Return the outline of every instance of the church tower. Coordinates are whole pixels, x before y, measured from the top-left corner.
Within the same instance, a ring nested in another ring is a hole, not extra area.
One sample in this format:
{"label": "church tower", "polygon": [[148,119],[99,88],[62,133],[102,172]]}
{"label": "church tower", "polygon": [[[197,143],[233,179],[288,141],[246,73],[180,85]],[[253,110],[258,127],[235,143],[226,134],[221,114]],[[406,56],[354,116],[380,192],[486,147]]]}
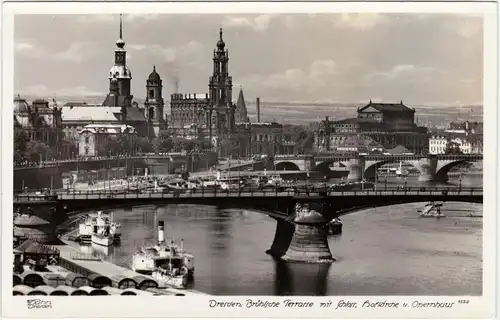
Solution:
{"label": "church tower", "polygon": [[118,87],[117,93],[119,98],[106,99],[103,103],[104,106],[118,106],[131,107],[133,97],[131,94],[131,84],[132,76],[130,71],[126,64],[126,56],[125,43],[123,39],[123,31],[122,16],[120,13],[120,22],[119,39],[116,41],[115,58],[114,66],[111,67],[108,77],[110,85],[110,95],[115,94],[115,81]]}
{"label": "church tower", "polygon": [[163,113],[164,115],[164,101],[162,95],[162,81],[159,75],[156,70],[155,66],[153,66],[153,70],[150,74],[146,82],[146,99],[144,104],[145,106],[145,116],[147,121],[151,123],[154,130],[154,135],[158,137],[160,130],[164,130],[165,123]]}
{"label": "church tower", "polygon": [[207,123],[209,123],[210,136],[213,142],[215,137],[217,150],[220,155],[225,154],[231,141],[231,133],[235,128],[235,122],[234,115],[235,107],[232,102],[232,78],[229,74],[228,65],[229,58],[228,51],[225,47],[225,43],[223,39],[223,32],[221,27],[219,35],[219,39],[213,54],[213,74],[209,79],[209,109]]}

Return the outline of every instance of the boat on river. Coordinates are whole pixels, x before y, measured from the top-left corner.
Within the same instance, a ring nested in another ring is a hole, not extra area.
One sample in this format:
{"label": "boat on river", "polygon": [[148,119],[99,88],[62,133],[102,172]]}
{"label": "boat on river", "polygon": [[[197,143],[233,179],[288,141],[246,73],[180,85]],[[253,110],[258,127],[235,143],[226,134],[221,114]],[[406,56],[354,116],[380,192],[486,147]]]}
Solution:
{"label": "boat on river", "polygon": [[446,216],[441,212],[441,207],[443,206],[442,202],[437,204],[433,202],[429,202],[420,213],[420,217],[425,218],[442,218]]}
{"label": "boat on river", "polygon": [[333,218],[327,225],[328,234],[331,235],[337,235],[342,233],[342,229],[343,225],[342,221],[338,218]]}
{"label": "boat on river", "polygon": [[182,258],[178,256],[174,257],[171,256],[167,259],[159,259],[155,260],[155,266],[153,271],[151,275],[153,279],[157,281],[160,287],[171,287],[179,289],[183,289],[187,288],[189,277],[188,279],[189,273],[187,267],[185,266]]}
{"label": "boat on river", "polygon": [[78,239],[82,242],[90,242],[92,234],[94,230],[94,226],[98,223],[105,224],[109,225],[110,229],[110,233],[112,234],[114,243],[119,243],[121,240],[121,227],[120,223],[114,222],[112,213],[108,214],[103,213],[102,211],[99,211],[95,214],[89,214],[84,218],[83,222],[79,224],[78,235]]}
{"label": "boat on river", "polygon": [[168,244],[165,240],[164,235],[164,221],[158,221],[158,243],[154,245],[147,245],[143,246],[136,252],[134,254],[132,258],[132,270],[142,274],[151,275],[156,271],[159,266],[164,266],[167,261],[182,261],[182,266],[186,268],[188,276],[193,277],[195,268],[194,261],[194,256],[190,253],[189,253],[184,249],[183,240],[181,240],[181,244],[179,247],[172,239]]}
{"label": "boat on river", "polygon": [[105,246],[109,246],[113,245],[114,241],[114,237],[111,231],[111,226],[109,222],[106,218],[102,217],[100,211],[97,216],[96,222],[92,227],[91,242],[98,245]]}

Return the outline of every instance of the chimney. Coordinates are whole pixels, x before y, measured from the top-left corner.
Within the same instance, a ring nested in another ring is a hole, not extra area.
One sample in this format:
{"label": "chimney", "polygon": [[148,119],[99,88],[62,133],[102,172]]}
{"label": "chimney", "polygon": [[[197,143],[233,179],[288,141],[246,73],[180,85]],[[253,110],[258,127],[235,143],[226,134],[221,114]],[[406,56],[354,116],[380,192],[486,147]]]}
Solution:
{"label": "chimney", "polygon": [[258,96],[256,100],[257,117],[257,123],[260,123],[260,99]]}
{"label": "chimney", "polygon": [[158,220],[158,243],[164,243],[165,239],[164,234],[164,221],[160,220],[159,222]]}

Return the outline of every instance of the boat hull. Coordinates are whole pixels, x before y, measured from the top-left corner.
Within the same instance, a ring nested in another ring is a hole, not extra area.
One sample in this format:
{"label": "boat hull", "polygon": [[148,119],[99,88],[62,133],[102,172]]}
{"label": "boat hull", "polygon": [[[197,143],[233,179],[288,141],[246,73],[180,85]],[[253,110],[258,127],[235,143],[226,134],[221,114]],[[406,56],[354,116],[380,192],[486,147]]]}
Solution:
{"label": "boat hull", "polygon": [[112,246],[114,242],[114,240],[112,236],[104,236],[93,234],[92,233],[91,241],[92,243],[103,246]]}

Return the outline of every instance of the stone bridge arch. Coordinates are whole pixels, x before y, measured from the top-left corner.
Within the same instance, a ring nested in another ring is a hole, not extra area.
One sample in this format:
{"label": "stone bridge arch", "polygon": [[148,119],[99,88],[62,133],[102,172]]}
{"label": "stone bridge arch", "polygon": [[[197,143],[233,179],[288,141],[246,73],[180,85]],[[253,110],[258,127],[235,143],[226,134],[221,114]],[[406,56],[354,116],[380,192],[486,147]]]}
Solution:
{"label": "stone bridge arch", "polygon": [[461,164],[468,163],[472,164],[476,162],[478,162],[477,161],[466,159],[462,159],[460,160],[442,160],[438,161],[436,169],[436,179],[441,182],[447,182],[449,179],[448,174],[452,168]]}
{"label": "stone bridge arch", "polygon": [[[422,199],[413,199],[415,200],[404,199],[404,197],[400,197],[398,198],[394,198],[387,201],[380,201],[376,203],[369,204],[365,203],[353,205],[352,207],[345,207],[340,210],[336,211],[334,215],[338,217],[350,214],[355,212],[372,208],[376,208],[402,204],[419,203],[421,202],[424,203],[428,201],[422,201]],[[463,199],[457,198],[448,201],[444,200],[436,200],[436,201],[445,203],[448,202],[474,203],[483,204],[482,197],[471,197]],[[429,198],[428,202],[429,201],[435,201],[435,200]],[[414,213],[417,215],[417,212]]]}
{"label": "stone bridge arch", "polygon": [[300,171],[300,165],[298,164],[294,161],[280,161],[275,163],[275,169],[278,171]]}
{"label": "stone bridge arch", "polygon": [[365,161],[364,172],[364,178],[374,180],[376,175],[377,170],[381,167],[386,164],[395,163],[399,164],[401,162],[404,164],[409,164],[420,172],[421,172],[421,168],[419,166],[419,160],[403,160],[391,159],[389,160],[369,160]]}
{"label": "stone bridge arch", "polygon": [[327,172],[331,171],[330,169],[330,165],[337,163],[339,164],[339,167],[348,167],[347,163],[345,161],[341,161],[334,159],[330,159],[332,160],[320,161],[316,162],[316,170],[320,171],[321,172]]}

